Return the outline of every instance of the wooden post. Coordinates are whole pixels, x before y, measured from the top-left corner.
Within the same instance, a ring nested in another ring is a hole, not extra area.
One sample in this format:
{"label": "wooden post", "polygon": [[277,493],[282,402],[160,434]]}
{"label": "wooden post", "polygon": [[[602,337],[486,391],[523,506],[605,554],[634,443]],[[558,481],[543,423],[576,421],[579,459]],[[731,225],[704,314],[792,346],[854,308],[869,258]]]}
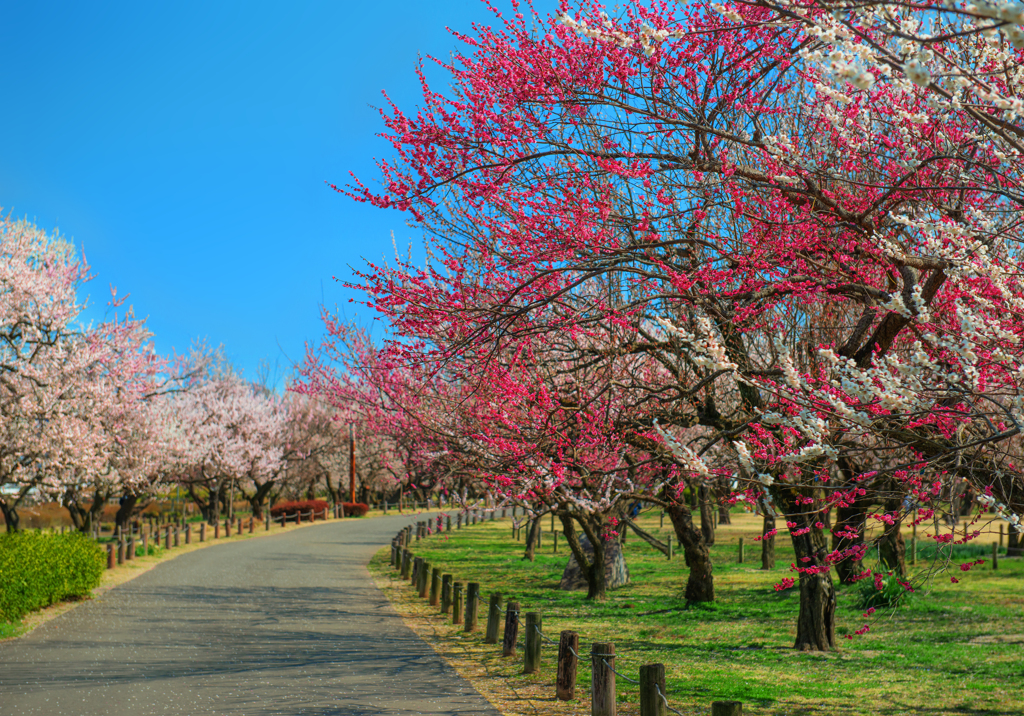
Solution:
{"label": "wooden post", "polygon": [[134,534],[129,537],[128,543],[128,547],[126,557],[127,560],[134,560],[136,548],[136,544]]}
{"label": "wooden post", "polygon": [[662,697],[665,692],[665,670],[663,664],[640,665],[639,687],[640,691],[640,716],[666,716],[665,702]]}
{"label": "wooden post", "polygon": [[992,542],[992,569],[994,570],[998,569],[998,548],[999,546],[997,542]]}
{"label": "wooden post", "polygon": [[464,632],[472,632],[476,630],[478,623],[478,611],[480,587],[479,583],[471,582],[467,586]]}
{"label": "wooden post", "polygon": [[148,545],[148,530],[140,529],[142,533],[143,556],[148,556],[149,552]]}
{"label": "wooden post", "polygon": [[665,514],[663,509],[660,514],[660,525],[659,525],[662,529],[664,526],[664,516]]}
{"label": "wooden post", "polygon": [[456,581],[453,586],[453,603],[452,624],[458,624],[462,623],[464,606],[463,599],[463,583]]}
{"label": "wooden post", "polygon": [[564,701],[572,700],[575,696],[575,691],[577,672],[578,634],[570,630],[563,630],[560,635],[556,686],[556,699]]}
{"label": "wooden post", "polygon": [[451,517],[452,516],[448,515],[446,517],[446,531],[450,532],[452,528],[452,524]]}
{"label": "wooden post", "polygon": [[998,544],[1001,549],[1003,545],[1004,527],[1001,523],[999,526],[999,540]]}
{"label": "wooden post", "polygon": [[[254,516],[250,516],[249,525],[249,534],[253,534],[254,532]],[[326,519],[326,509],[325,511],[325,521]]]}
{"label": "wooden post", "polygon": [[112,543],[107,543],[107,569],[113,569],[115,562],[115,554],[114,549]]}
{"label": "wooden post", "polygon": [[666,538],[667,550],[667,559],[671,561],[673,558],[673,549],[672,536],[669,534]]}
{"label": "wooden post", "polygon": [[538,672],[540,667],[542,618],[539,612],[528,612],[525,616],[525,628],[524,669],[523,674]]}
{"label": "wooden post", "polygon": [[269,531],[271,522],[271,516],[269,511],[269,509],[265,515],[265,531]]}
{"label": "wooden post", "polygon": [[557,541],[558,533],[554,531],[550,534],[552,535],[552,539],[553,553],[557,554]]}
{"label": "wooden post", "polygon": [[592,661],[592,686],[591,690],[592,702],[591,712],[593,716],[617,716],[616,689],[616,678],[613,669],[615,664],[614,649],[614,644],[605,642],[595,642],[592,647],[591,657]]}
{"label": "wooden post", "polygon": [[421,573],[419,576],[419,588],[418,593],[419,597],[424,599],[428,597],[430,585],[430,581],[429,576],[431,572],[431,565],[424,561],[421,565]]}
{"label": "wooden post", "polygon": [[429,599],[429,604],[435,607],[439,605],[441,578],[441,573],[439,568],[433,567],[431,571],[431,583]]}
{"label": "wooden post", "polygon": [[744,541],[741,536],[738,540],[738,563],[743,563],[744,559]]}
{"label": "wooden post", "polygon": [[515,601],[509,601],[506,608],[505,623],[502,653],[503,657],[514,657],[516,652],[516,643],[519,623],[518,618],[520,607],[519,603]]}
{"label": "wooden post", "polygon": [[489,601],[484,643],[492,644],[496,644],[498,640],[498,632],[501,613],[502,595],[499,593],[491,593]]}
{"label": "wooden post", "polygon": [[462,523],[462,516],[461,512],[457,515],[456,530],[461,529]]}
{"label": "wooden post", "polygon": [[407,548],[403,548],[402,553],[402,565],[400,573],[401,578],[408,579],[410,574],[411,562],[411,554]]}
{"label": "wooden post", "polygon": [[441,614],[447,614],[451,606],[452,592],[452,574],[442,574],[441,601]]}
{"label": "wooden post", "polygon": [[184,531],[185,539],[185,544],[187,545],[191,544],[191,523],[187,523],[185,526],[185,533]]}
{"label": "wooden post", "polygon": [[742,702],[736,701],[718,701],[712,702],[711,709],[712,716],[742,716]]}
{"label": "wooden post", "polygon": [[126,546],[125,541],[123,537],[118,539],[117,548],[117,565],[123,565],[125,560],[126,554]]}
{"label": "wooden post", "polygon": [[199,539],[201,543],[205,541],[206,523],[201,521],[200,526],[200,530]]}
{"label": "wooden post", "polygon": [[301,510],[297,510],[295,516],[296,525],[300,525],[302,521],[302,517]]}
{"label": "wooden post", "polygon": [[917,561],[917,541],[916,537],[911,537],[911,565],[916,565]]}
{"label": "wooden post", "polygon": [[165,527],[165,549],[170,550],[171,546],[171,531],[169,525]]}
{"label": "wooden post", "polygon": [[180,546],[179,539],[179,530],[178,525],[174,525],[174,547],[177,548]]}
{"label": "wooden post", "polygon": [[423,558],[419,557],[415,557],[413,563],[412,571],[410,581],[414,587],[418,589],[419,585],[418,579],[420,574],[423,561]]}

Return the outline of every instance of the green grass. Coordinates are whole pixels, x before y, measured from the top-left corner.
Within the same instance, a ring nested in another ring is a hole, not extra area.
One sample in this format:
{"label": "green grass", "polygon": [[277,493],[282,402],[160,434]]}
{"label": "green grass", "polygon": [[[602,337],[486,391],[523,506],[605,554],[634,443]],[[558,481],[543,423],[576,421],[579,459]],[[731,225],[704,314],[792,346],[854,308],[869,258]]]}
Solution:
{"label": "green grass", "polygon": [[[720,527],[713,553],[717,603],[688,609],[680,595],[688,574],[681,556],[670,562],[631,533],[624,547],[632,582],[598,603],[586,601],[584,592],[561,592],[557,586],[568,556],[564,539],[558,540],[559,554],[551,554],[550,523],[545,519],[544,543],[534,563],[522,560],[524,545],[512,539],[508,521],[478,525],[413,543],[413,552],[463,582],[480,582],[482,596],[496,591],[543,615],[545,633],[556,640],[562,628],[579,632],[581,649],[589,650],[591,641],[615,642],[619,670],[635,679],[641,663],[665,663],[671,704],[685,713],[707,709],[711,700],[743,700],[746,712],[757,714],[1012,714],[1024,710],[1024,559],[1002,559],[993,573],[988,562],[965,573],[952,561],[952,572],[933,574],[940,563],[926,560],[920,547],[918,564],[910,569],[917,590],[910,604],[863,618],[859,585],[839,586],[838,634],[848,635],[870,622],[870,632],[849,640],[840,635],[840,648],[830,655],[798,653],[792,649],[798,605],[797,589],[776,592],[773,585],[788,575],[794,557],[787,535],[777,538],[777,568],[761,572],[759,544],[751,541],[759,532],[760,519],[745,514],[733,516],[734,524]],[[636,687],[620,680],[620,699],[627,711],[637,700]],[[664,537],[657,515],[640,519],[641,526]],[[370,568],[389,573],[387,549],[376,556]],[[737,540],[745,537],[747,563],[737,564]],[[591,674],[582,659],[578,681],[585,687]],[[536,677],[510,676],[513,684]],[[963,561],[977,558],[964,549]],[[553,661],[554,646],[545,658]]]}

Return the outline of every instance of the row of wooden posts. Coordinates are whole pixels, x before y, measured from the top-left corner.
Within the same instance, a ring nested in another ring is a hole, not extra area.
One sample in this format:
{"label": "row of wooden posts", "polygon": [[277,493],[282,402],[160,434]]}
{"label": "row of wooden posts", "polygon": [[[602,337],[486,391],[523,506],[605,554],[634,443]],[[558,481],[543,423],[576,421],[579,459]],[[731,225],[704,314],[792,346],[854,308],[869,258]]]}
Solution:
{"label": "row of wooden posts", "polygon": [[[161,543],[161,530],[164,549],[178,548],[183,540],[186,545],[191,544],[194,530],[192,523],[177,522],[154,529],[142,522],[139,527],[139,538],[141,542],[143,555],[148,555],[151,536],[156,546]],[[135,530],[130,530],[126,535],[118,527],[115,534],[115,541],[107,544],[107,570],[134,559],[136,548]],[[296,524],[300,524],[304,521],[326,520],[331,513],[336,520],[345,516],[341,504],[337,504],[332,508],[319,511],[296,512],[293,516],[281,515],[272,519],[268,511],[265,515],[264,526],[266,531],[270,530],[271,522],[280,522],[283,528],[290,519]],[[225,519],[223,525],[225,538],[231,536],[233,523],[236,534],[242,534],[247,523],[249,533],[254,534],[257,522],[251,515],[247,521],[240,517],[234,520]],[[207,522],[200,522],[198,526],[198,542],[205,542],[207,535]],[[216,521],[213,526],[213,539],[219,539],[221,535],[221,523]]]}
{"label": "row of wooden posts", "polygon": [[[481,609],[484,605],[477,582],[463,583],[412,553],[410,545],[437,532],[453,530],[452,518],[448,515],[407,526],[396,535],[391,545],[391,566],[416,589],[419,597],[427,600],[443,614],[451,614],[452,624],[461,625],[466,633],[478,630]],[[610,642],[593,642],[591,649],[591,716],[617,716],[616,675],[640,686],[640,716],[666,716],[670,709],[665,694],[665,667],[660,663],[641,665],[637,681],[615,671],[615,645]],[[523,627],[523,674],[540,672],[543,641],[556,644],[542,632],[542,615],[538,612],[526,612],[520,619],[521,607],[518,601],[508,600],[502,613],[503,594],[491,593],[486,604],[486,623],[483,640],[487,644],[499,644],[499,629],[503,626],[500,642],[503,657],[516,659],[519,643],[519,628]],[[579,637],[576,631],[563,630],[559,636],[555,689],[556,698],[565,701],[575,699],[579,653]],[[742,716],[742,703],[737,701],[717,701],[712,703],[712,716]],[[485,519],[474,510],[465,514],[465,524],[469,526]],[[463,527],[463,513],[456,514],[455,529]],[[489,520],[494,521],[496,510],[489,510]]]}

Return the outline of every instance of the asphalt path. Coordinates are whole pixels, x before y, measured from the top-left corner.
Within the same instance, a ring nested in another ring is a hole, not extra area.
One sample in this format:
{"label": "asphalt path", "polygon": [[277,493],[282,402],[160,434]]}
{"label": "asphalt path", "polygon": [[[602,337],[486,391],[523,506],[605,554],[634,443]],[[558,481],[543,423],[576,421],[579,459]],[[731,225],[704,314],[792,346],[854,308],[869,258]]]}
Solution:
{"label": "asphalt path", "polygon": [[212,546],[182,555],[42,625],[23,638],[0,644],[0,715],[109,716],[260,714],[465,714],[499,716],[495,709],[406,626],[370,579],[366,563],[411,518],[399,516],[364,520],[333,521],[277,535]]}

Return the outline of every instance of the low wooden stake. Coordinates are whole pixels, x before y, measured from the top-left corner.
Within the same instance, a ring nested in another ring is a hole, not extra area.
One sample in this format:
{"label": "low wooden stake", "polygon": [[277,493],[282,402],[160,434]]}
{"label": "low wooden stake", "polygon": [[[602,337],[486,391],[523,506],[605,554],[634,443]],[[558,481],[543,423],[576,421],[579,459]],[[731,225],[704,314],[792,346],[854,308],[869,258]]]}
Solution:
{"label": "low wooden stake", "polygon": [[452,592],[452,574],[444,574],[442,577],[441,604],[441,613],[447,615],[451,606]]}
{"label": "low wooden stake", "polygon": [[742,702],[736,701],[716,701],[711,703],[711,712],[712,716],[742,716]]}
{"label": "low wooden stake", "polygon": [[520,607],[519,603],[515,601],[509,601],[506,607],[505,624],[502,651],[502,657],[514,657],[516,652],[516,644],[519,624],[518,619]]}
{"label": "low wooden stake", "polygon": [[665,692],[665,669],[663,664],[658,663],[640,666],[639,688],[640,692],[640,716],[667,716],[667,710],[662,696]]}
{"label": "low wooden stake", "polygon": [[452,591],[453,595],[452,604],[453,608],[452,619],[452,624],[458,624],[462,623],[464,606],[463,599],[463,583],[456,581],[453,585]]}
{"label": "low wooden stake", "polygon": [[479,583],[471,582],[467,586],[464,632],[472,632],[476,630],[478,623],[478,610],[480,587]]}
{"label": "low wooden stake", "polygon": [[614,672],[615,658],[614,644],[606,642],[595,642],[592,646],[591,658],[592,662],[592,679],[591,690],[592,704],[591,711],[593,716],[617,716],[616,677]]}
{"label": "low wooden stake", "polygon": [[564,630],[560,634],[556,687],[556,698],[563,701],[575,699],[575,692],[577,673],[578,634],[574,631]]}
{"label": "low wooden stake", "polygon": [[501,616],[502,595],[499,593],[491,593],[489,600],[486,628],[485,633],[484,642],[490,644],[496,644],[498,640],[498,633]]}
{"label": "low wooden stake", "polygon": [[540,667],[542,616],[537,612],[528,612],[525,616],[525,631],[524,664],[524,674],[538,672]]}

